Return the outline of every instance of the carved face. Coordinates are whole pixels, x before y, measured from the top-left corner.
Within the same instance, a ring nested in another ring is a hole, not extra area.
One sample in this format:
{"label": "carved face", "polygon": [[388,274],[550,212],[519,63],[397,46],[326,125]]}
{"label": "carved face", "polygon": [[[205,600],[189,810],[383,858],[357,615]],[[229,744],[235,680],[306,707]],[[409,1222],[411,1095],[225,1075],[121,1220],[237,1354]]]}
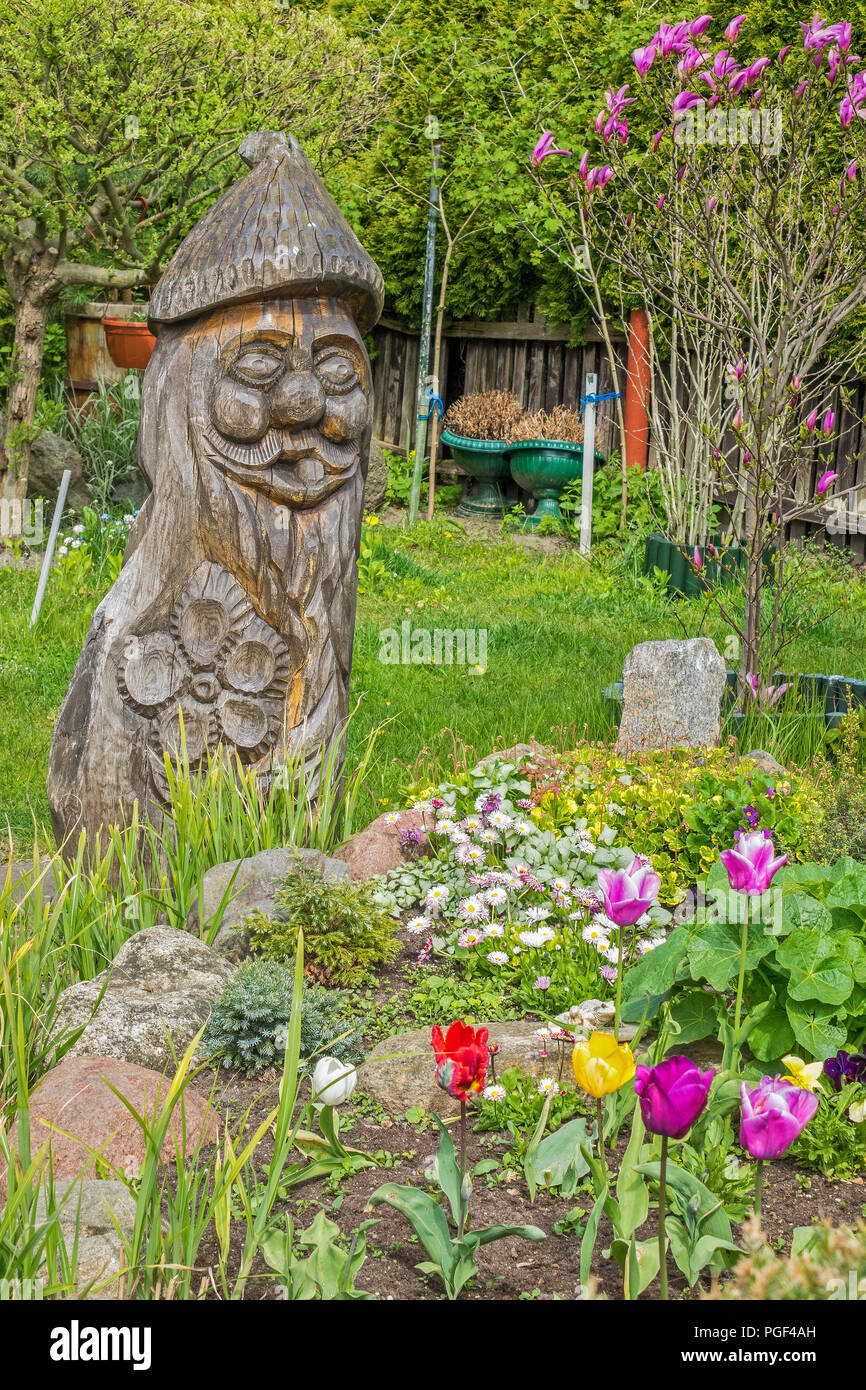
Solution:
{"label": "carved face", "polygon": [[196,355],[205,369],[193,426],[199,436],[199,446],[207,461],[237,482],[292,508],[312,508],[341,487],[359,467],[362,442],[371,422],[371,385],[369,359],[350,312],[335,299],[283,299],[237,305],[215,313],[195,329],[200,342]]}

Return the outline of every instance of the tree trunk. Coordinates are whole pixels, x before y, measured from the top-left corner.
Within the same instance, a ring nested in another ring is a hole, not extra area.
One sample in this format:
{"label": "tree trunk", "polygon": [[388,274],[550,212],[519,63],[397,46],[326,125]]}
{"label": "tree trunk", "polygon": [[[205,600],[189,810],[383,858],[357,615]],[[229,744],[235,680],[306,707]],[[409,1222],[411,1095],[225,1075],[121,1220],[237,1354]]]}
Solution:
{"label": "tree trunk", "polygon": [[9,252],[4,259],[4,269],[9,290],[15,305],[15,333],[11,380],[9,385],[5,434],[0,462],[0,497],[10,500],[23,500],[26,496],[36,402],[42,364],[45,330],[51,308],[58,299],[62,285],[56,276],[57,251],[29,244],[23,249]]}

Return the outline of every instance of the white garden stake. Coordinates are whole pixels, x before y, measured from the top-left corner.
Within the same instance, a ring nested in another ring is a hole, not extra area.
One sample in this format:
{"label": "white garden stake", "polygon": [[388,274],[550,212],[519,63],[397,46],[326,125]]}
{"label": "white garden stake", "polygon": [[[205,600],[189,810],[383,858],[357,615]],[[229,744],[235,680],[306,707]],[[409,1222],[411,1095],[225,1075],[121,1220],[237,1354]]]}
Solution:
{"label": "white garden stake", "polygon": [[65,469],[62,475],[48,539],[42,565],[36,594],[29,622],[30,629],[35,625],[42,605],[59,529],[71,476],[71,470]]}
{"label": "white garden stake", "polygon": [[585,404],[584,415],[584,430],[582,474],[580,551],[589,557],[591,551],[591,541],[595,439],[596,404],[594,398],[597,392],[597,375],[589,372],[586,377],[584,397]]}

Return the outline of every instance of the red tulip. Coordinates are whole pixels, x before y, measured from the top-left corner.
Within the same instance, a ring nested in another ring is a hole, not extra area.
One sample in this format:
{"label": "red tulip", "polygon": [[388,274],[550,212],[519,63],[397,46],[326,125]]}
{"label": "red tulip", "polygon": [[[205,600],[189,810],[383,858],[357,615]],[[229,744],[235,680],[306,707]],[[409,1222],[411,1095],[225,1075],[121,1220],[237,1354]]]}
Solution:
{"label": "red tulip", "polygon": [[436,1081],[453,1098],[465,1103],[470,1094],[478,1094],[483,1090],[488,1058],[488,1028],[480,1028],[476,1031],[469,1025],[461,1021],[455,1021],[450,1025],[444,1038],[440,1026],[433,1026],[431,1040],[436,1059]]}

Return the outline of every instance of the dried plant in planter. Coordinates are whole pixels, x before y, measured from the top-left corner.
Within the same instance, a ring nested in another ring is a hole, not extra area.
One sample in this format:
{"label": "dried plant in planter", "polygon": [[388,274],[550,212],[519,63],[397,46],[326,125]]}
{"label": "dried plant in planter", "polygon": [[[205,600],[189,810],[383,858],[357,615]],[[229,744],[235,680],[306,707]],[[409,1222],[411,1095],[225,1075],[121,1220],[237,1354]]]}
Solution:
{"label": "dried plant in planter", "polygon": [[511,392],[495,390],[462,396],[450,406],[444,418],[443,425],[455,435],[470,439],[511,442],[521,414],[521,407],[516,397]]}
{"label": "dried plant in planter", "polygon": [[584,428],[579,411],[562,406],[557,406],[549,413],[542,411],[522,415],[512,431],[511,442],[530,440],[553,440],[581,445],[584,437]]}

